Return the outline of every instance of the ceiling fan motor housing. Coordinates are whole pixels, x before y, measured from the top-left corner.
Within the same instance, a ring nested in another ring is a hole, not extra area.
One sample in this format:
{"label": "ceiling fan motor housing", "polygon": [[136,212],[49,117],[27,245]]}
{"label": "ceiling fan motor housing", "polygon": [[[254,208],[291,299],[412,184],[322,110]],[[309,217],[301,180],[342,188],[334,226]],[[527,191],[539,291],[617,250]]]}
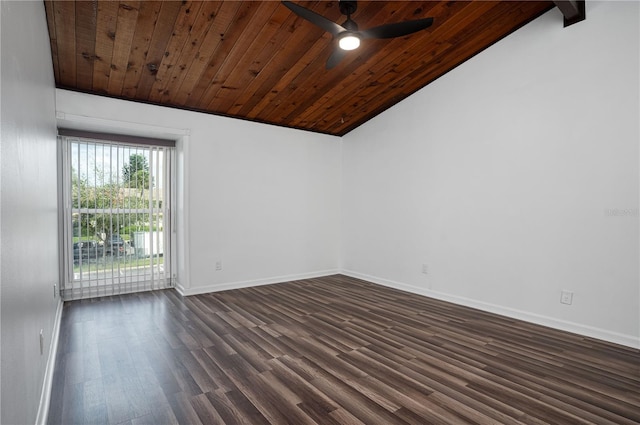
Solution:
{"label": "ceiling fan motor housing", "polygon": [[358,24],[349,18],[342,24],[342,28],[343,27],[350,32],[357,32],[358,30]]}

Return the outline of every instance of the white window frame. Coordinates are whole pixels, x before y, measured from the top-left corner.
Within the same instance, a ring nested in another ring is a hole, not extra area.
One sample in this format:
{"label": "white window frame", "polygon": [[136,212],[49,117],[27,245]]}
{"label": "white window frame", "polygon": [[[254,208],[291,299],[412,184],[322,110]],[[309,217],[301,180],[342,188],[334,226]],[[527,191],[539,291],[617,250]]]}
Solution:
{"label": "white window frame", "polygon": [[[164,278],[157,280],[145,281],[127,281],[126,276],[123,282],[105,281],[103,285],[91,285],[86,286],[74,279],[73,272],[73,230],[71,211],[71,193],[70,156],[69,148],[71,140],[78,140],[84,142],[111,145],[123,144],[127,146],[139,146],[144,148],[161,145],[168,146],[176,144],[171,141],[110,134],[79,132],[71,130],[59,130],[60,150],[60,191],[61,277],[62,287],[60,291],[64,300],[68,300],[121,294],[149,290],[170,288],[175,287],[177,275],[176,234],[177,224],[176,216],[177,194],[176,176],[177,168],[175,147],[168,149],[163,166],[163,171],[166,183],[163,187],[163,202],[161,210],[164,218],[163,234],[164,256]],[[149,268],[153,275],[153,267]],[[152,239],[149,244],[154,244]]]}

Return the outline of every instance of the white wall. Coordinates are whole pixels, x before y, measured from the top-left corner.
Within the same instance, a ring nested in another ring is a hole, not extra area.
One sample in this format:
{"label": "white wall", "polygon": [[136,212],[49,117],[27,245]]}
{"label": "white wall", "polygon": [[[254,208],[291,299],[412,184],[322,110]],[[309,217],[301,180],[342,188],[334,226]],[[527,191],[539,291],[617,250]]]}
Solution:
{"label": "white wall", "polygon": [[[1,423],[6,424],[32,424],[36,422],[47,363],[56,326],[57,309],[61,304],[54,296],[54,286],[58,281],[58,266],[56,132],[53,72],[43,2],[0,2],[1,22],[1,139],[0,146],[1,168],[0,286],[1,308]],[[44,337],[44,354],[40,354],[39,334],[42,328]]]}
{"label": "white wall", "polygon": [[[587,20],[564,29],[560,12],[554,9],[343,138],[343,267],[347,273],[381,283],[629,345],[640,347],[639,240],[639,4],[635,2],[587,2]],[[575,292],[572,306],[559,303],[562,288]],[[422,274],[422,263],[427,264],[428,274]]]}
{"label": "white wall", "polygon": [[[188,264],[179,279],[183,292],[189,294],[333,273],[338,270],[340,250],[340,211],[341,143],[340,138],[204,114],[57,90],[57,111],[65,115],[61,121],[83,121],[86,128],[96,123],[124,127],[127,133],[141,125],[189,130],[182,154],[187,181],[184,213],[188,214],[188,233],[183,240],[187,245]],[[215,261],[222,261],[223,270],[215,271]]]}

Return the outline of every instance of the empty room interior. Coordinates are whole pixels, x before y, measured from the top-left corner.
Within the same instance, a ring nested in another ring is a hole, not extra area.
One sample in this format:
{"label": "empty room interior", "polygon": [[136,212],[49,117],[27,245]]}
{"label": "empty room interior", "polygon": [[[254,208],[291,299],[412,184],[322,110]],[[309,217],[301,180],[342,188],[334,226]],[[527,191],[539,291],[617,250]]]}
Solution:
{"label": "empty room interior", "polygon": [[99,1],[1,1],[1,252],[1,424],[640,424],[640,4],[636,1]]}

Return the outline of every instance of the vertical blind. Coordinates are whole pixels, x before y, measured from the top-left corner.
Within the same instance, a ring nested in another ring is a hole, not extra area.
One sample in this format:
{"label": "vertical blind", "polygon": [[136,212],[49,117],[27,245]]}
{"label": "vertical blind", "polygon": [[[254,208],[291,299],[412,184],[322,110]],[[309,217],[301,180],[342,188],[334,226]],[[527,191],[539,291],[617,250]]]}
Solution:
{"label": "vertical blind", "polygon": [[65,279],[63,283],[62,294],[65,300],[103,296],[174,287],[174,267],[172,253],[174,246],[172,223],[175,192],[173,182],[174,160],[173,147],[145,143],[135,144],[135,140],[120,141],[85,138],[68,135],[61,137],[62,145],[63,222],[62,231],[64,250],[63,263]]}

